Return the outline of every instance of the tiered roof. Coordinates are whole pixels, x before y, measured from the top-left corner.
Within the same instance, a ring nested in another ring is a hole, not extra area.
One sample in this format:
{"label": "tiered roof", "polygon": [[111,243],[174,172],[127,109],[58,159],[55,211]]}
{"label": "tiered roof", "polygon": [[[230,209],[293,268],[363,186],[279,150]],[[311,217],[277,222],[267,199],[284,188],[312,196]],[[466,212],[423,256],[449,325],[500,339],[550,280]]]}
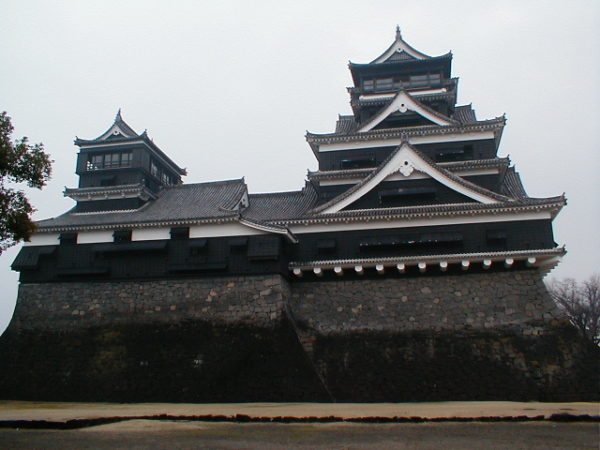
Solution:
{"label": "tiered roof", "polygon": [[[565,197],[531,198],[526,194],[518,174],[508,159],[487,153],[488,158],[438,163],[417,147],[424,137],[435,143],[462,142],[469,133],[472,140],[483,138],[495,141],[496,150],[506,121],[504,116],[478,121],[471,104],[456,106],[456,78],[443,81],[452,88],[438,92],[398,88],[389,92],[362,95],[359,88],[351,93],[355,112],[367,104],[370,109],[361,124],[356,115],[340,115],[333,133],[319,134],[307,133],[307,141],[318,156],[321,145],[329,145],[328,150],[362,149],[369,146],[390,147],[385,159],[375,167],[309,172],[305,187],[297,191],[249,194],[244,179],[172,186],[167,186],[155,193],[151,200],[136,210],[77,213],[74,209],[56,218],[38,222],[38,232],[53,232],[129,228],[190,226],[198,224],[236,223],[267,233],[285,234],[291,242],[303,242],[290,232],[301,233],[330,232],[334,224],[340,230],[366,230],[454,224],[469,224],[473,222],[518,221],[519,217],[552,219],[565,204]],[[358,271],[362,264],[398,264],[398,268],[409,261],[427,265],[429,260],[446,264],[453,261],[503,259],[509,260],[516,255],[528,258],[536,252],[551,259],[564,253],[564,249],[554,248],[505,252],[418,256],[352,260],[294,261],[290,266],[299,277],[305,268],[353,267]],[[443,185],[444,192],[453,191],[452,196],[438,203],[388,207],[375,201],[366,206],[358,201],[373,191],[382,189],[386,183],[407,186],[412,180],[423,180],[433,186]],[[406,44],[398,29],[394,43],[371,63],[363,65],[351,64],[353,77],[361,72],[432,63],[437,71],[441,63],[449,78],[451,53],[437,57],[429,56]],[[112,126],[95,140],[75,140],[78,146],[91,146],[141,141],[153,146],[146,133],[138,134],[124,122],[119,112]],[[385,127],[387,117],[408,113],[427,119],[428,125]],[[483,187],[468,177],[491,175],[494,179]],[[438,102],[453,102],[448,108],[433,107]],[[335,187],[324,196],[323,186]],[[78,189],[77,195],[86,195],[85,189]],[[105,188],[125,190],[127,186]]]}

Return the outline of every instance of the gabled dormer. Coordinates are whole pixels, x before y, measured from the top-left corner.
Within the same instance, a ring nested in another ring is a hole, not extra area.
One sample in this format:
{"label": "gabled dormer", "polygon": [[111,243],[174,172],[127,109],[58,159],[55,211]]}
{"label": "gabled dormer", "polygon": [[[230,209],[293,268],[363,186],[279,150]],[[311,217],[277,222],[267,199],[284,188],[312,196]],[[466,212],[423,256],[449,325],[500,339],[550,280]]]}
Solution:
{"label": "gabled dormer", "polygon": [[137,209],[149,200],[153,199],[164,186],[182,184],[181,176],[187,173],[171,160],[148,136],[146,131],[140,134],[133,130],[123,119],[119,110],[113,123],[106,131],[96,138],[87,140],[76,138],[75,143],[80,149],[78,156],[76,172],[79,176],[79,188],[65,189],[65,195],[77,201],[76,211],[81,212],[132,209]]}

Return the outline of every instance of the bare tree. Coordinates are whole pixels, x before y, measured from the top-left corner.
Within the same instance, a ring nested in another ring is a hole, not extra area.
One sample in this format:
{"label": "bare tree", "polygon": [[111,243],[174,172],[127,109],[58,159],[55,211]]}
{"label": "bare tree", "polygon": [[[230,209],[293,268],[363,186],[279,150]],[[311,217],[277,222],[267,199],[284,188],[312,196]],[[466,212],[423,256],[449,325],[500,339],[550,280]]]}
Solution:
{"label": "bare tree", "polygon": [[548,286],[550,294],[557,304],[566,314],[575,326],[581,330],[585,337],[596,343],[600,343],[600,274],[594,274],[587,281],[578,282],[571,278],[551,281]]}

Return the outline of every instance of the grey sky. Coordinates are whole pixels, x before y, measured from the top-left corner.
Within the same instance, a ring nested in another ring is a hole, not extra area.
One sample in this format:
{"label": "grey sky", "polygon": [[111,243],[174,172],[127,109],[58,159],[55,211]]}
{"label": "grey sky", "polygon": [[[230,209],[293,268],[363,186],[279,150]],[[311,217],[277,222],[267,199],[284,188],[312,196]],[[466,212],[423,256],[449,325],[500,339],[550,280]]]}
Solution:
{"label": "grey sky", "polygon": [[[251,192],[294,190],[303,185],[307,169],[315,170],[317,164],[304,138],[305,131],[332,132],[337,115],[351,112],[345,87],[352,84],[346,62],[370,62],[393,41],[396,23],[401,26],[404,39],[420,51],[434,56],[453,50],[453,75],[460,77],[459,104],[472,103],[481,120],[506,113],[508,120],[499,154],[511,156],[531,196],[552,196],[567,192],[568,205],[555,221],[555,240],[570,252],[551,276],[585,278],[600,267],[600,176],[598,137],[600,63],[597,57],[600,40],[600,1],[481,1],[256,1],[105,1],[101,2],[5,0],[2,5],[0,59],[0,110],[6,110],[13,119],[16,137],[27,135],[34,142],[43,142],[55,161],[53,181],[43,191],[30,193],[38,219],[59,215],[72,206],[72,201],[62,197],[63,186],[76,187],[74,137],[95,138],[109,127],[119,106],[125,119],[138,133],[147,128],[152,139],[181,166],[188,169],[187,183],[245,177]],[[0,256],[0,331],[8,324],[16,300],[17,276],[9,267],[19,248],[13,248]]]}

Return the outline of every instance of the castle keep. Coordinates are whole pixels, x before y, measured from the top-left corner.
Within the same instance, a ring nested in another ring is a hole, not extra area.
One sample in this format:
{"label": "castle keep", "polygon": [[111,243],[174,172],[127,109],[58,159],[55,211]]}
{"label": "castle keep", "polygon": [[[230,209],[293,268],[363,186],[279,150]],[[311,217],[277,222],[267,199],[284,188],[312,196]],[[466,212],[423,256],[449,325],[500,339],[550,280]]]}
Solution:
{"label": "castle keep", "polygon": [[7,370],[0,372],[0,396],[7,398],[134,401],[387,401],[485,399],[524,400],[590,399],[594,395],[596,348],[587,344],[557,311],[541,280],[566,252],[554,242],[551,222],[565,204],[565,197],[529,198],[511,161],[498,155],[505,117],[478,120],[471,105],[457,105],[458,80],[451,75],[452,54],[431,57],[409,46],[398,31],[392,45],[369,64],[349,64],[354,86],[348,89],[353,114],[339,116],[334,133],[305,136],[319,164],[300,191],[252,194],[243,179],[193,184],[181,183],[185,172],[144,133],[137,133],[118,115],[108,130],[94,140],[77,139],[79,187],[64,190],[77,204],[62,216],[37,222],[38,230],[13,263],[21,282],[15,315],[0,344]]}

